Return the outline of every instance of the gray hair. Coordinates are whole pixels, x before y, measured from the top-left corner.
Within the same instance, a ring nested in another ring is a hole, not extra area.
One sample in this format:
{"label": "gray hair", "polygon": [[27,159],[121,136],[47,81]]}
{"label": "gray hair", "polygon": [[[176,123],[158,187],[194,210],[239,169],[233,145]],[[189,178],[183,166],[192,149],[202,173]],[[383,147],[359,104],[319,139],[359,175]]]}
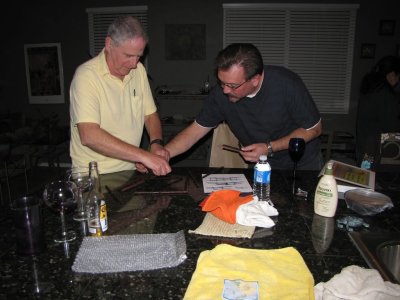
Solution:
{"label": "gray hair", "polygon": [[110,37],[118,46],[121,42],[138,37],[142,37],[148,43],[148,36],[141,23],[137,18],[129,15],[124,16],[120,16],[115,19],[110,25],[107,33],[107,37]]}

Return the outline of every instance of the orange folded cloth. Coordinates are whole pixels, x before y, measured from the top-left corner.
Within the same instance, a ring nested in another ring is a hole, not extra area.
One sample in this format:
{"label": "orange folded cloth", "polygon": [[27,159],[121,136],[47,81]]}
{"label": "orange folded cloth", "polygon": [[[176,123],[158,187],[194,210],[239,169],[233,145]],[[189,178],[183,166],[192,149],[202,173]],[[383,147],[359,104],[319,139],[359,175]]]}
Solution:
{"label": "orange folded cloth", "polygon": [[236,224],[236,212],[239,206],[253,200],[253,195],[249,195],[244,197],[240,197],[240,191],[234,190],[220,190],[211,193],[205,200],[200,203],[201,208],[202,206],[202,211],[211,212],[215,216],[220,219],[231,224]]}

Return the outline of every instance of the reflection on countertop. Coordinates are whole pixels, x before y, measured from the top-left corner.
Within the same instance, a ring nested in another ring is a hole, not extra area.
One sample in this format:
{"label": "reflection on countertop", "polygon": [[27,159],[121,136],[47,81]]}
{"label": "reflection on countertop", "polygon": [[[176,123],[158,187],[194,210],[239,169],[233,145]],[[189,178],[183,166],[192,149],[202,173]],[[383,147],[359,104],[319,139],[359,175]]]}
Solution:
{"label": "reflection on countertop", "polygon": [[[276,226],[270,229],[257,229],[252,239],[240,239],[202,236],[188,233],[188,230],[194,230],[201,224],[205,215],[197,204],[205,198],[202,188],[201,174],[211,172],[206,168],[174,168],[169,180],[175,178],[175,183],[165,186],[162,178],[153,179],[152,184],[139,186],[122,191],[127,185],[137,181],[141,175],[131,173],[110,175],[107,180],[102,178],[102,184],[107,185],[112,192],[113,197],[106,193],[109,210],[109,234],[158,233],[175,233],[184,229],[187,247],[187,259],[176,267],[150,271],[115,273],[99,275],[74,273],[71,269],[82,238],[66,245],[57,245],[52,242],[52,238],[59,228],[59,217],[44,208],[47,248],[45,252],[35,257],[15,255],[14,231],[11,225],[10,211],[5,207],[0,213],[2,223],[0,235],[2,266],[0,273],[2,279],[0,299],[16,298],[15,299],[38,297],[42,299],[182,299],[196,266],[199,255],[202,251],[213,249],[217,244],[225,243],[245,248],[276,249],[291,246],[299,251],[314,277],[315,283],[327,281],[340,272],[343,267],[351,265],[368,266],[349,237],[347,231],[337,228],[336,223],[315,216],[313,210],[313,196],[318,172],[306,171],[298,171],[300,186],[309,192],[309,200],[292,199],[291,194],[290,171],[273,171],[271,182],[271,197],[280,214],[274,219]],[[400,231],[400,211],[398,207],[398,198],[392,196],[395,208],[372,217],[363,217],[369,228],[360,228],[361,231],[378,232],[395,230]],[[356,214],[347,208],[344,201],[340,200],[335,219]],[[251,183],[252,169],[224,169],[223,173],[244,173]],[[79,233],[81,229],[79,222],[73,222],[70,214],[67,218],[67,225]],[[398,190],[390,191],[398,194]]]}

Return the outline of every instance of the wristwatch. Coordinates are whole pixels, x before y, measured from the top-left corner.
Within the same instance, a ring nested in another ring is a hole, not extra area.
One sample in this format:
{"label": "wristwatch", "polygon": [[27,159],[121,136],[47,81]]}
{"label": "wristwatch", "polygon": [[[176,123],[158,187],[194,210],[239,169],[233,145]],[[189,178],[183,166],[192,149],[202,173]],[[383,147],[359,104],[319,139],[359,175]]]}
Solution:
{"label": "wristwatch", "polygon": [[267,155],[269,157],[273,157],[274,155],[273,149],[272,146],[271,141],[268,141],[266,144],[268,152]]}
{"label": "wristwatch", "polygon": [[155,139],[150,142],[150,146],[153,144],[160,144],[158,145],[164,146],[164,141],[161,139]]}

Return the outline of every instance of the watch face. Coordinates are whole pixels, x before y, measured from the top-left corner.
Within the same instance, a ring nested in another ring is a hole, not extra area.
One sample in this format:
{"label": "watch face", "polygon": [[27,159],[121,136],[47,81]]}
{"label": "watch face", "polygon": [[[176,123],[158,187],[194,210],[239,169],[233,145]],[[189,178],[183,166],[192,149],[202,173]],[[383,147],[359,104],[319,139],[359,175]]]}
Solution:
{"label": "watch face", "polygon": [[268,152],[268,156],[271,157],[273,156],[273,151],[271,143],[269,142],[267,145]]}

